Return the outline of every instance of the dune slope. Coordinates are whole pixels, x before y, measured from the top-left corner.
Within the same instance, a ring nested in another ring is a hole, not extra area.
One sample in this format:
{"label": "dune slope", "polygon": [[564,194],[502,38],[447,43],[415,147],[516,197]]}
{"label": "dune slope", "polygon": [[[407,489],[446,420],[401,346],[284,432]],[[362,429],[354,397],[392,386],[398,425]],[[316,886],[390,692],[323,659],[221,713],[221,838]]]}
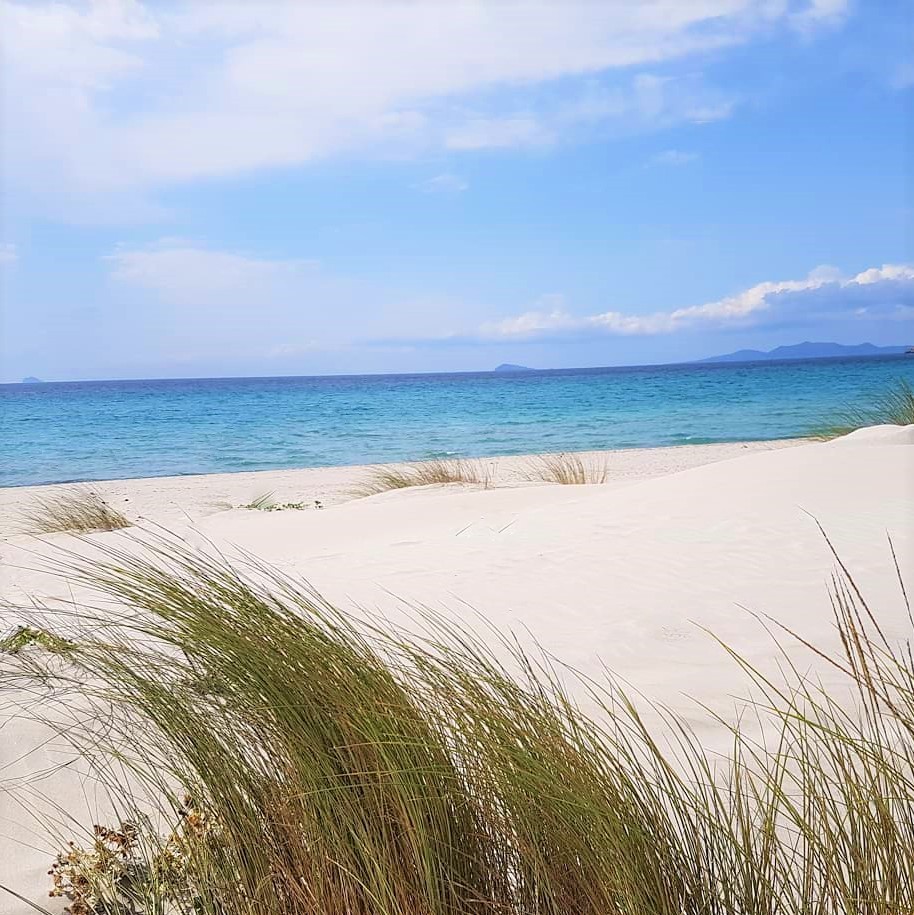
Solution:
{"label": "dune slope", "polygon": [[[726,748],[726,732],[711,723],[699,703],[728,716],[746,681],[704,627],[765,670],[776,664],[776,646],[750,611],[769,614],[828,650],[836,645],[826,585],[835,563],[817,523],[821,524],[872,603],[890,637],[907,634],[907,623],[885,535],[891,536],[904,576],[914,584],[914,427],[876,427],[833,441],[752,454],[646,480],[611,486],[522,486],[484,491],[449,486],[402,490],[309,511],[220,511],[179,527],[189,542],[243,550],[310,582],[331,601],[359,612],[381,612],[395,625],[409,626],[417,603],[451,614],[469,626],[509,630],[587,675],[600,678],[607,667],[647,697],[664,703],[688,719],[709,745]],[[62,747],[44,743],[45,733],[34,723],[5,717],[6,703],[0,709],[0,881],[44,903],[51,850],[24,813],[39,796],[50,798],[83,821],[102,803],[93,786],[68,765]],[[21,607],[29,595],[67,598],[67,583],[36,570],[42,554],[72,538],[58,535],[43,542],[14,536],[3,543],[2,598]],[[827,685],[838,678],[806,651],[795,656]],[[130,531],[93,535],[97,541],[130,544]]]}

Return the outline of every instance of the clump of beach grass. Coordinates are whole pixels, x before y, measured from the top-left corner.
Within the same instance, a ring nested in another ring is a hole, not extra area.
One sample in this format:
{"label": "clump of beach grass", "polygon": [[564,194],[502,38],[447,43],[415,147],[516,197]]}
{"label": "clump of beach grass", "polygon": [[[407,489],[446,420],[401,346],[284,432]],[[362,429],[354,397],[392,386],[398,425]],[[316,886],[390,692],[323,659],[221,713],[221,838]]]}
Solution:
{"label": "clump of beach grass", "polygon": [[865,427],[885,424],[903,426],[914,424],[914,389],[906,379],[899,379],[892,387],[872,397],[868,403],[848,406],[837,413],[834,419],[824,424],[814,432],[816,438],[826,440],[841,436]]}
{"label": "clump of beach grass", "polygon": [[[839,564],[831,594],[844,654],[821,658],[843,672],[856,702],[842,705],[801,674],[785,655],[782,682],[764,676],[734,654],[758,692],[751,717],[774,727],[775,740],[761,741],[738,722],[732,726],[733,750],[729,758],[711,755],[684,724],[668,716],[670,741],[651,733],[633,702],[617,687],[586,683],[600,714],[585,716],[564,686],[570,672],[489,633],[480,638],[440,619],[427,617],[424,637],[394,636],[386,626],[356,623],[307,589],[255,563],[246,574],[177,543],[145,544],[142,555],[107,548],[90,564],[76,557],[66,573],[125,606],[114,632],[109,606],[105,639],[80,641],[66,685],[97,705],[104,733],[66,733],[107,778],[121,809],[130,808],[133,789],[111,774],[127,768],[166,822],[181,823],[189,801],[207,828],[184,838],[180,869],[164,880],[151,868],[145,907],[109,911],[222,915],[501,915],[897,915],[914,909],[914,661],[908,645],[892,643],[846,569]],[[147,861],[158,860],[170,842],[149,829]]]}
{"label": "clump of beach grass", "polygon": [[527,480],[568,485],[597,484],[605,483],[609,475],[608,465],[595,461],[585,461],[580,455],[573,453],[558,453],[538,456],[532,460],[527,475]]}
{"label": "clump of beach grass", "polygon": [[467,484],[481,486],[487,490],[493,483],[493,475],[489,466],[480,461],[457,459],[436,459],[420,462],[392,465],[382,465],[372,469],[367,477],[353,492],[358,496],[368,496],[391,490],[439,484]]}
{"label": "clump of beach grass", "polygon": [[20,526],[26,533],[43,534],[62,532],[83,533],[118,530],[130,527],[131,523],[124,514],[110,504],[97,489],[87,485],[70,485],[38,496],[20,513]]}

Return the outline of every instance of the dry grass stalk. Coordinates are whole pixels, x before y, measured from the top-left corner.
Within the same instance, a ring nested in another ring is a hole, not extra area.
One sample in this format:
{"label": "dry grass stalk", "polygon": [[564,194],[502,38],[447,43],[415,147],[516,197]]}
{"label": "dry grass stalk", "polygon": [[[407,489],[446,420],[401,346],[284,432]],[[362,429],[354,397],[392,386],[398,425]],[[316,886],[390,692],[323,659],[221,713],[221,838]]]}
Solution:
{"label": "dry grass stalk", "polygon": [[21,527],[26,533],[43,534],[60,532],[87,533],[124,529],[131,526],[131,522],[118,510],[109,503],[97,489],[88,485],[70,485],[37,497],[20,515]]}
{"label": "dry grass stalk", "polygon": [[486,490],[493,485],[493,475],[490,467],[482,462],[460,459],[447,460],[438,459],[427,461],[396,465],[384,465],[373,469],[368,477],[355,491],[356,495],[365,496],[402,488],[457,483],[481,486]]}
{"label": "dry grass stalk", "polygon": [[565,485],[600,484],[607,482],[609,471],[607,463],[586,462],[577,453],[559,453],[539,456],[533,459],[527,478],[533,481],[555,483]]}

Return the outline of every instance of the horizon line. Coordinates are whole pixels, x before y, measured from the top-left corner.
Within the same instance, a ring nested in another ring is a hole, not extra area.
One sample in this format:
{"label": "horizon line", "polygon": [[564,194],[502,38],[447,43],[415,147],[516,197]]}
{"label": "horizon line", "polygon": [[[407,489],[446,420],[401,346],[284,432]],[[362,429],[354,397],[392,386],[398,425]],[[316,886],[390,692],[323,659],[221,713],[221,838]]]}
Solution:
{"label": "horizon line", "polygon": [[[664,366],[701,366],[710,368],[743,364],[792,362],[813,359],[868,358],[889,357],[906,353],[842,354],[811,357],[807,356],[723,361],[716,360],[744,351],[739,349],[733,353],[723,354],[682,361],[579,366],[551,367],[547,368],[524,366],[514,363],[503,363],[491,369],[415,372],[343,372],[320,374],[235,375],[206,375],[65,379],[40,379],[35,376],[28,376],[17,381],[0,381],[0,387],[37,387],[43,385],[85,384],[135,382],[275,380],[341,378],[420,377],[463,375],[516,375],[528,373],[551,373],[569,371],[596,371],[614,369],[654,368]],[[882,349],[904,349],[907,344],[835,344],[825,341],[804,341],[798,344],[782,344],[770,350],[744,350],[767,356],[779,348],[809,345],[836,345],[850,348],[870,345]],[[499,371],[502,365],[518,367]]]}

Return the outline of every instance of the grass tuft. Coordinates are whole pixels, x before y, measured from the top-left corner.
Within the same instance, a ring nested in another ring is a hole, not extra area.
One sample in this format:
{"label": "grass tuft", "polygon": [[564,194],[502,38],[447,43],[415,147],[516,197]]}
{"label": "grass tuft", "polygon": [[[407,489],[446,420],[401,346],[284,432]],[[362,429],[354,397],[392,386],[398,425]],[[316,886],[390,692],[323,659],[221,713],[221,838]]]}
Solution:
{"label": "grass tuft", "polygon": [[586,462],[576,453],[560,453],[539,456],[533,459],[527,477],[531,481],[555,483],[565,485],[598,484],[605,483],[610,472],[606,463]]}
{"label": "grass tuft", "polygon": [[86,533],[124,529],[131,526],[131,522],[118,510],[108,503],[98,491],[86,485],[74,485],[55,490],[48,494],[37,497],[32,504],[23,510],[20,517],[23,530],[29,533],[42,534],[61,532]]}
{"label": "grass tuft", "polygon": [[451,461],[438,459],[421,462],[374,468],[364,482],[355,490],[355,494],[361,496],[373,495],[391,490],[439,484],[452,484],[457,483],[479,485],[488,490],[493,483],[493,476],[490,468],[482,462],[456,459]]}
{"label": "grass tuft", "polygon": [[821,426],[814,434],[817,438],[824,440],[835,438],[865,427],[885,424],[903,426],[914,424],[914,390],[906,379],[899,379],[894,386],[873,397],[868,405],[855,405],[847,407],[838,413],[834,420]]}

